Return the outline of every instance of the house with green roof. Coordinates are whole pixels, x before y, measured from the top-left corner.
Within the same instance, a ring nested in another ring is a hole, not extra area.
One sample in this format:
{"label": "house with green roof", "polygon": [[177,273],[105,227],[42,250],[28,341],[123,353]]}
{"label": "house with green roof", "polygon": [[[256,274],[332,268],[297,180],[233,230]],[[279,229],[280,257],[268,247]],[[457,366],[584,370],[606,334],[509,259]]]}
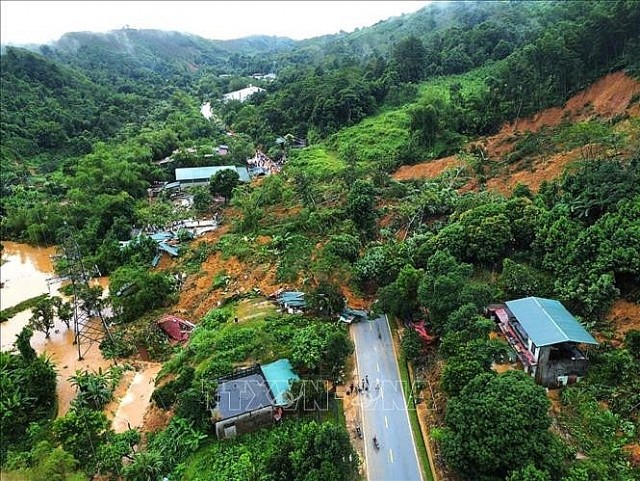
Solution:
{"label": "house with green roof", "polygon": [[288,359],[280,359],[274,362],[262,365],[258,364],[246,368],[240,369],[218,379],[212,406],[209,406],[216,435],[218,439],[226,439],[270,425],[281,420],[284,414],[284,410],[294,403],[290,390],[293,383],[300,379],[294,371]]}
{"label": "house with green roof", "polygon": [[534,297],[529,297],[505,302],[501,304],[488,306],[487,314],[495,321],[509,343],[515,351],[525,371],[531,374],[538,383],[546,387],[557,387],[574,383],[586,374],[588,363],[585,347],[599,344],[569,311],[557,300]]}

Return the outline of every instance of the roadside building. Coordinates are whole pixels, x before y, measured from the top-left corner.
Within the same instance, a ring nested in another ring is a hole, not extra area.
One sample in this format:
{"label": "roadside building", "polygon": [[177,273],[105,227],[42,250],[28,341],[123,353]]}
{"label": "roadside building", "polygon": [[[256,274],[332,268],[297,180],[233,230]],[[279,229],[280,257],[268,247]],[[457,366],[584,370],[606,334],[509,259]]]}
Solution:
{"label": "roadside building", "polygon": [[179,168],[175,169],[175,173],[176,181],[179,182],[182,187],[187,186],[204,185],[209,184],[210,178],[218,172],[225,170],[234,170],[238,173],[240,182],[250,182],[250,177],[246,167],[236,166],[214,166],[187,168]]}
{"label": "roadside building", "polygon": [[538,384],[552,388],[575,383],[587,373],[588,361],[584,347],[599,344],[559,301],[536,297],[525,298],[488,306],[486,310],[487,315],[494,320],[515,352],[525,371],[533,376]]}
{"label": "roadside building", "polygon": [[293,402],[288,395],[292,383],[299,379],[287,359],[281,359],[270,364],[258,365],[236,371],[218,379],[218,385],[214,396],[215,404],[211,412],[217,439],[225,439],[249,432],[274,423],[282,419],[284,409],[290,406]]}
{"label": "roadside building", "polygon": [[276,298],[276,302],[280,305],[282,309],[290,313],[298,312],[304,310],[306,307],[306,303],[304,297],[304,292],[298,291],[285,291],[278,294]]}

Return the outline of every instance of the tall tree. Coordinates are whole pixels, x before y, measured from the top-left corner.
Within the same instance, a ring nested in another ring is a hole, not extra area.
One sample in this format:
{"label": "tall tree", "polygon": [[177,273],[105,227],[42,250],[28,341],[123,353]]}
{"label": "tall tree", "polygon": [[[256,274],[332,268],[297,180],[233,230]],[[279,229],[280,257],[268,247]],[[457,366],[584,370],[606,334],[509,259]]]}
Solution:
{"label": "tall tree", "polygon": [[373,185],[370,181],[358,179],[352,186],[347,197],[347,204],[346,208],[349,216],[354,222],[356,226],[360,229],[365,237],[370,238],[374,235],[376,218],[375,203],[375,190]]}
{"label": "tall tree", "polygon": [[451,466],[470,479],[476,479],[480,476],[497,476],[503,479],[515,469],[523,468],[530,464],[542,469],[555,468],[560,469],[563,462],[562,452],[558,452],[559,442],[549,430],[551,422],[548,412],[550,404],[542,387],[535,385],[532,379],[522,371],[511,371],[498,375],[491,373],[481,374],[473,378],[460,394],[448,403],[446,418],[447,427],[443,445],[444,454]]}
{"label": "tall tree", "polygon": [[54,326],[55,313],[54,310],[54,300],[48,296],[38,301],[33,309],[33,313],[29,321],[29,325],[34,329],[45,333],[47,340],[50,336],[50,331]]}
{"label": "tall tree", "polygon": [[212,195],[222,195],[225,199],[225,203],[228,203],[229,199],[231,198],[233,189],[239,184],[239,173],[234,169],[225,169],[217,172],[210,180],[210,191]]}
{"label": "tall tree", "polygon": [[398,74],[400,82],[417,82],[423,79],[426,57],[426,50],[421,40],[412,35],[399,42],[393,53],[393,58],[395,62],[395,69]]}

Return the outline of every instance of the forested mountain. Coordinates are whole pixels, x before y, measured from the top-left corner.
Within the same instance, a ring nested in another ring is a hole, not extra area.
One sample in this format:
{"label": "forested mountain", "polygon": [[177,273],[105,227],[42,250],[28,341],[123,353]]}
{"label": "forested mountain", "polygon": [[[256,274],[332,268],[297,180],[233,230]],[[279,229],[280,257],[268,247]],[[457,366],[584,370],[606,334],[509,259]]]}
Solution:
{"label": "forested mountain", "polygon": [[[113,433],[102,410],[113,394],[104,373],[75,375],[79,394],[68,413],[50,424],[51,395],[31,388],[38,379],[53,380],[52,367],[29,349],[30,330],[22,332],[17,353],[2,353],[2,383],[17,394],[3,404],[2,427],[11,443],[2,445],[2,464],[27,478],[46,471],[57,456],[69,479],[98,475],[123,479],[238,479],[357,480],[358,461],[342,421],[300,413],[274,431],[264,430],[227,444],[216,441],[205,408],[217,378],[239,366],[288,357],[307,381],[340,373],[353,349],[344,329],[329,321],[349,302],[387,315],[402,334],[401,358],[414,364],[416,397],[429,404],[430,439],[443,475],[453,480],[627,481],[639,478],[640,333],[637,321],[640,306],[640,3],[633,1],[577,2],[435,2],[417,12],[351,32],[300,41],[260,36],[222,42],[171,32],[125,29],[104,34],[73,33],[35,51],[7,46],[1,57],[1,239],[61,246],[73,236],[87,263],[109,276],[114,336],[100,346],[105,356],[130,359],[141,349],[164,364],[152,402],[165,421],[164,428],[140,444],[140,432]],[[559,299],[601,343],[590,352],[591,369],[582,382],[547,394],[523,373],[497,374],[491,367],[513,355],[482,313],[487,304],[530,296]],[[175,180],[175,167],[246,165],[257,148],[283,167],[277,174],[243,185],[232,175],[213,176],[208,186],[189,188],[186,209],[166,192],[151,198],[149,187]],[[181,230],[179,256],[150,268],[158,260],[155,241],[136,235],[143,226],[171,226],[185,218],[219,217],[225,226],[193,242]],[[241,297],[284,288],[303,289],[313,317],[272,313],[243,318]],[[163,313],[186,313],[199,327],[185,347],[172,346],[159,333],[154,321]],[[62,300],[39,300],[31,324],[36,330],[63,305]],[[420,318],[439,343],[425,347],[407,325]],[[265,89],[246,100],[221,102],[222,94],[251,85]],[[211,102],[211,120],[199,111],[203,102]],[[273,82],[250,76],[256,73],[275,73]],[[502,406],[509,416],[491,418]],[[35,420],[28,413],[40,403]],[[84,303],[97,302],[88,291]]]}

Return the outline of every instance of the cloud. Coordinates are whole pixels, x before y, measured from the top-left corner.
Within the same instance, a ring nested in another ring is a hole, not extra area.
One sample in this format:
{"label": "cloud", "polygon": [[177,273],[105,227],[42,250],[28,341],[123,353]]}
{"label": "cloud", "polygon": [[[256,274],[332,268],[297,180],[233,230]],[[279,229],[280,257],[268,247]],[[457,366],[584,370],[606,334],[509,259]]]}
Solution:
{"label": "cloud", "polygon": [[261,34],[268,35],[285,36],[295,39],[301,39],[352,30],[377,23],[390,17],[413,12],[427,5],[429,1],[301,1],[297,2],[285,1],[107,1],[14,1],[4,0],[0,3],[1,43],[48,43],[57,39],[65,33],[77,31],[105,32],[127,26],[138,29],[157,29],[191,33],[210,39],[229,39]]}

